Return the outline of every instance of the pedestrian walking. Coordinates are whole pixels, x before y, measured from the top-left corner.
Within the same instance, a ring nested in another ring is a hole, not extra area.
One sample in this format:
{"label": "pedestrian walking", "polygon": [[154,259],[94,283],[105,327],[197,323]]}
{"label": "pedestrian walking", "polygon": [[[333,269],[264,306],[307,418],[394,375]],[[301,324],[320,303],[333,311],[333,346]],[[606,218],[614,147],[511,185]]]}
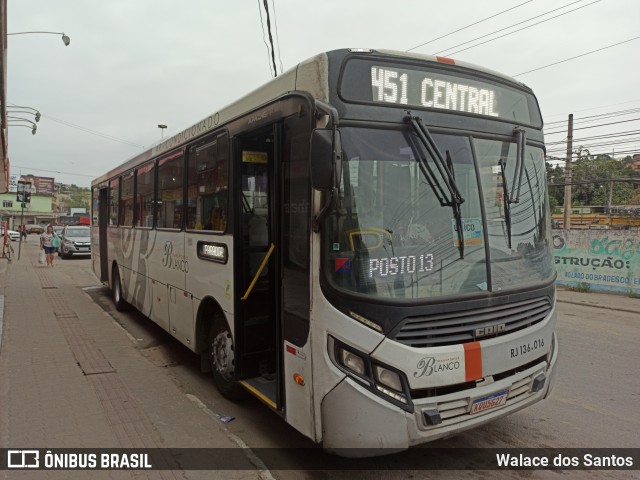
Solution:
{"label": "pedestrian walking", "polygon": [[22,237],[24,242],[28,241],[27,240],[27,232],[26,225],[23,224],[20,231]]}
{"label": "pedestrian walking", "polygon": [[48,224],[46,231],[41,235],[40,240],[40,247],[44,250],[46,257],[46,264],[51,267],[53,267],[54,257],[57,248],[54,244],[54,240],[57,240],[58,238],[54,231],[52,226]]}

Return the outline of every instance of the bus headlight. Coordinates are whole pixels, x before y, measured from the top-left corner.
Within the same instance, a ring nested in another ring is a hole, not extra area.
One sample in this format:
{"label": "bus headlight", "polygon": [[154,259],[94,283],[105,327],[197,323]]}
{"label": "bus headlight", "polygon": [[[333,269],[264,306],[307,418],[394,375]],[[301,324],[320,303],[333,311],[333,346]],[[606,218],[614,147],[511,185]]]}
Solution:
{"label": "bus headlight", "polygon": [[361,376],[366,376],[366,366],[364,358],[352,352],[341,347],[338,347],[339,355],[339,361],[344,367]]}
{"label": "bus headlight", "polygon": [[403,392],[402,383],[399,375],[395,372],[378,365],[374,365],[374,370],[376,382],[388,387],[398,392]]}
{"label": "bus headlight", "polygon": [[380,363],[366,354],[344,344],[330,335],[328,341],[329,352],[333,362],[360,384],[370,391],[409,412],[413,412],[413,405],[410,399],[409,389],[407,379],[401,371]]}

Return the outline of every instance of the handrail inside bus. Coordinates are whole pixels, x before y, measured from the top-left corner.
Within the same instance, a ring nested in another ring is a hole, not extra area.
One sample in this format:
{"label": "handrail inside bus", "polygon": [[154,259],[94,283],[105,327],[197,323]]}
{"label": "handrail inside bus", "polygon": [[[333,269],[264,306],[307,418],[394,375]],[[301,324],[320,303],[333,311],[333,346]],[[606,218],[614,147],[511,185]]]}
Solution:
{"label": "handrail inside bus", "polygon": [[261,264],[252,281],[243,297],[241,297],[241,301],[245,301],[248,297],[252,291],[257,281],[268,261],[275,248],[275,244],[271,242],[271,245],[266,255]]}

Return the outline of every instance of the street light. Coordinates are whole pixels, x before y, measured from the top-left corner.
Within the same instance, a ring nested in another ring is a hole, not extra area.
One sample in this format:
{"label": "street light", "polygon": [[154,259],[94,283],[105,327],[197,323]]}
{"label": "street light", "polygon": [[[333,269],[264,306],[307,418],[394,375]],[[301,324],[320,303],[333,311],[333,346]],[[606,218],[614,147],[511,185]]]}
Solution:
{"label": "street light", "polygon": [[14,125],[11,124],[7,125],[11,127],[15,126],[19,126],[32,129],[31,130],[33,135],[35,135],[36,134],[37,126],[33,125],[35,126],[31,127],[27,125],[13,124]]}
{"label": "street light", "polygon": [[37,125],[33,122],[27,119],[25,119],[20,117],[6,116],[9,120],[9,122],[13,121],[16,122],[26,122],[32,125],[31,126],[31,127],[27,125],[15,124],[15,123],[12,125],[11,123],[7,126],[20,126],[24,127],[31,128],[33,136],[34,134],[35,136],[37,129]]}
{"label": "street light", "polygon": [[[36,123],[37,121],[38,123],[41,117],[41,113],[36,109],[31,107],[23,106],[12,105],[8,105],[8,107],[12,110],[7,110],[8,113],[29,113],[34,115]],[[19,110],[31,110],[33,112],[24,112]],[[18,110],[14,110],[14,109],[18,109]]]}
{"label": "street light", "polygon": [[161,140],[163,137],[164,129],[168,128],[167,127],[167,125],[161,124],[159,124],[158,127],[159,128],[161,129]]}
{"label": "street light", "polygon": [[23,32],[7,33],[7,35],[12,35],[33,34],[51,34],[62,35],[62,40],[65,46],[68,46],[70,43],[70,37],[65,34],[66,33],[60,32],[38,31],[30,31],[28,32]]}

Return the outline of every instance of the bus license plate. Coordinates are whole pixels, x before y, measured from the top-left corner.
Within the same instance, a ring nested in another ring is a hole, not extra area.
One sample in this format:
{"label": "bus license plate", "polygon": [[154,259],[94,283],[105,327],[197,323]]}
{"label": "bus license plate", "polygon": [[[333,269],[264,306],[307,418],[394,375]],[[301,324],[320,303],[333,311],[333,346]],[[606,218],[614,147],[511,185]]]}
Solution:
{"label": "bus license plate", "polygon": [[509,391],[505,390],[500,392],[494,393],[480,398],[473,401],[471,409],[470,414],[475,414],[483,411],[501,406],[506,404],[507,399]]}

